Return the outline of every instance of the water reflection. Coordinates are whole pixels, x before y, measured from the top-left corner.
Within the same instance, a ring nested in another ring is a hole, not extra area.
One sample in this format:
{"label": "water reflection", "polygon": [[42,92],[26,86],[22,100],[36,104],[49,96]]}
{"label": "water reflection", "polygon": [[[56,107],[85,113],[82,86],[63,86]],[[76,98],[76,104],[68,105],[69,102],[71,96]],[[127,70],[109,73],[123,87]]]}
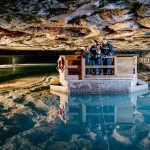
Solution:
{"label": "water reflection", "polygon": [[78,134],[88,140],[87,136],[91,138],[94,142],[92,146],[91,145],[92,149],[101,149],[105,150],[109,149],[113,150],[122,149],[127,149],[148,150],[150,147],[150,93],[147,91],[141,91],[137,93],[127,94],[112,94],[90,95],[80,95],[72,94],[66,95],[59,93],[60,99],[60,107],[58,112],[59,116],[66,125],[74,130],[76,125],[80,131],[75,130]]}
{"label": "water reflection", "polygon": [[14,67],[10,68],[0,68],[0,82],[2,82],[14,79],[18,79],[22,77],[25,77],[35,75],[37,76],[38,75],[52,74],[56,74],[57,72],[56,68],[56,64],[50,63],[52,64],[23,64],[15,65]]}
{"label": "water reflection", "polygon": [[36,72],[41,73],[49,72],[49,70],[53,70],[51,71],[56,72],[56,64],[52,63],[48,63],[50,64],[20,64],[13,66],[15,67],[4,68],[0,68],[0,76],[4,76],[14,74],[16,74],[23,73],[21,74],[25,73],[23,74],[28,73],[38,73]]}
{"label": "water reflection", "polygon": [[71,94],[68,96],[63,95],[65,96],[60,95],[60,115],[61,113],[64,115],[63,111],[64,113],[65,111],[65,116],[63,120],[68,124],[93,123],[91,124],[102,124],[106,123],[113,124],[125,124],[125,125],[129,124],[133,124],[134,116],[136,114],[137,108],[137,101],[138,95],[140,98],[142,93],[137,92],[139,93],[127,94],[109,94],[89,95]]}

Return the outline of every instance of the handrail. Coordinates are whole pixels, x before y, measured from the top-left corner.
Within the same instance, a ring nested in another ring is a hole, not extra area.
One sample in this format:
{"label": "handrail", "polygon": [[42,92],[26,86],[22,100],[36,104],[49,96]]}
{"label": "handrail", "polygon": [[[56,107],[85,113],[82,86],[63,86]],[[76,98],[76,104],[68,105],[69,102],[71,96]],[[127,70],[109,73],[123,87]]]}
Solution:
{"label": "handrail", "polygon": [[110,66],[106,65],[108,66],[103,65],[99,66],[101,65],[97,65],[93,66],[85,66],[85,68],[115,68],[115,65],[108,65]]}
{"label": "handrail", "polygon": [[[81,78],[79,79],[83,80],[87,78],[90,79],[99,77],[100,78],[104,78],[104,76],[106,76],[106,78],[129,78],[129,74],[131,79],[136,76],[137,76],[137,56],[133,55],[116,55],[104,57],[107,59],[107,58],[111,58],[113,60],[113,64],[111,65],[94,65],[96,66],[90,65],[85,65],[85,59],[87,58],[84,58],[80,55],[76,56],[77,55],[69,55],[65,56],[65,78],[68,79],[73,79],[73,80]],[[94,75],[88,76],[86,73],[86,69],[89,69],[87,68],[94,69],[96,68],[101,69],[106,69],[110,68],[113,72],[110,77],[110,75],[104,75],[102,76]],[[67,61],[77,61],[81,60],[81,64],[76,63],[76,62],[71,63]],[[78,74],[74,73],[72,73],[73,69],[75,73],[77,71]],[[81,73],[79,76],[79,72]],[[80,56],[80,58],[78,57]]]}
{"label": "handrail", "polygon": [[82,66],[76,65],[67,65],[66,67],[67,69],[76,68],[80,68]]}

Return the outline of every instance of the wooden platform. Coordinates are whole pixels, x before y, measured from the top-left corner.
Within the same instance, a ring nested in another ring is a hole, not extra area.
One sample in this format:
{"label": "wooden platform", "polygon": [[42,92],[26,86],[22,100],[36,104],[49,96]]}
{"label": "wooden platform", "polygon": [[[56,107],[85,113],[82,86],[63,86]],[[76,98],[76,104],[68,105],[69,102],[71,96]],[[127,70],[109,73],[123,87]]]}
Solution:
{"label": "wooden platform", "polygon": [[63,86],[51,85],[50,86],[50,90],[53,90],[62,92],[67,93],[68,89],[67,87]]}
{"label": "wooden platform", "polygon": [[118,80],[123,79],[133,79],[134,76],[132,75],[85,75],[84,81],[85,80],[92,80],[90,79],[94,80],[92,79],[98,80],[96,79],[100,80],[98,79],[105,79],[103,80],[109,79],[113,80],[120,79]]}
{"label": "wooden platform", "polygon": [[[146,83],[137,87],[138,83],[137,72],[137,55],[133,55],[129,54],[130,55],[115,55],[107,58],[112,59],[112,65],[110,66],[103,65],[103,66],[98,65],[94,66],[89,66],[85,65],[85,58],[84,58],[80,55],[62,55],[59,57],[63,57],[65,61],[65,67],[63,72],[60,72],[60,83],[63,87],[67,87],[67,90],[67,92],[76,93],[110,93],[127,93],[135,91],[142,89],[148,89],[148,84]],[[104,69],[105,74],[108,67],[109,68],[111,69],[112,73],[111,75],[95,75],[94,69],[96,68],[100,69]],[[86,72],[89,67],[91,70],[91,74],[93,74],[88,76]],[[66,91],[66,89],[64,90],[63,88],[57,87],[50,87],[56,89],[58,88],[61,91]]]}

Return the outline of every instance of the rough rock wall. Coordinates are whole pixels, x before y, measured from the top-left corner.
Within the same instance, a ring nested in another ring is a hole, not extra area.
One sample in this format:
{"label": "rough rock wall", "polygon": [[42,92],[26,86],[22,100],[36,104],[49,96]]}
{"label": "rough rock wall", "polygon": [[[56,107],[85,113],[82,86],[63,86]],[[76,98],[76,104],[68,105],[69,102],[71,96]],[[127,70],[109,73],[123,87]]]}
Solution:
{"label": "rough rock wall", "polygon": [[79,49],[86,45],[91,45],[93,39],[97,39],[101,43],[103,37],[106,36],[108,37],[111,43],[113,43],[116,50],[129,50],[133,49],[138,50],[150,50],[150,0],[83,0],[16,0],[0,0],[0,46],[21,47],[35,47],[45,49],[65,49],[70,50],[75,49]]}

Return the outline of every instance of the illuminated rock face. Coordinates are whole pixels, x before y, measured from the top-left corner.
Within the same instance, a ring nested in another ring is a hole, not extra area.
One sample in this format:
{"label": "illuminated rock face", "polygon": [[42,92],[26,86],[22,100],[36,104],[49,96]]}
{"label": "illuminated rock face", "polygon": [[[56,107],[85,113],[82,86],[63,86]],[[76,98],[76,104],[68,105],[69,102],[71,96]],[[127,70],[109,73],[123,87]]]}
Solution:
{"label": "illuminated rock face", "polygon": [[135,49],[150,50],[150,0],[133,0],[129,2],[125,0],[104,0],[76,0],[78,1],[70,0],[25,0],[21,1],[17,0],[13,0],[10,2],[4,0],[0,0],[0,46],[21,47],[34,47],[42,49],[65,49],[69,50],[80,49],[87,45],[92,45],[92,39],[97,39],[101,44],[103,36],[107,36],[112,44],[113,44],[116,50],[131,50]]}

